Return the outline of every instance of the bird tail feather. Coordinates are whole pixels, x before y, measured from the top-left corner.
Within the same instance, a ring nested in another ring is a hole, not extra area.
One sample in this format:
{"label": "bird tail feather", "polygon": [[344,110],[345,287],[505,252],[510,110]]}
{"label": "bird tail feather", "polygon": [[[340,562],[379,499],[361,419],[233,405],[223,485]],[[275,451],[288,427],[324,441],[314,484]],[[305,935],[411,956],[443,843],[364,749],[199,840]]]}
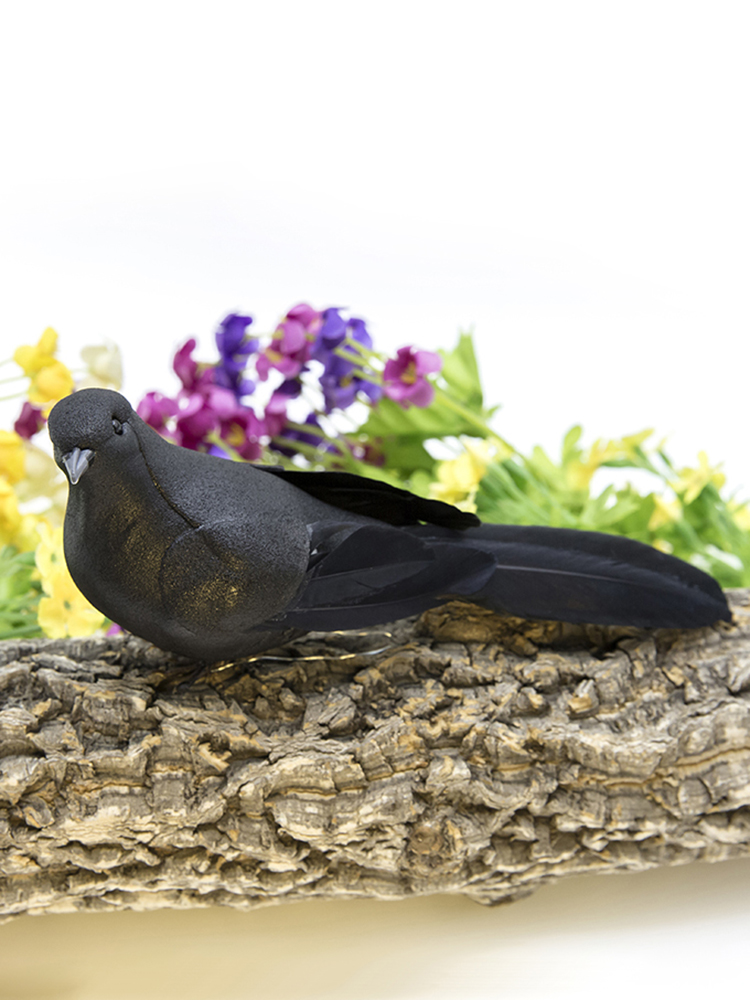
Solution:
{"label": "bird tail feather", "polygon": [[[683,561],[638,542],[618,536],[569,529],[499,525],[483,525],[460,533],[462,544],[493,555],[496,569],[487,582],[469,593],[463,587],[454,592],[500,612],[525,617],[597,624],[686,628],[706,626],[720,620],[731,621],[731,614],[720,586],[712,577]],[[421,537],[436,537],[436,529],[423,526],[409,530]]]}

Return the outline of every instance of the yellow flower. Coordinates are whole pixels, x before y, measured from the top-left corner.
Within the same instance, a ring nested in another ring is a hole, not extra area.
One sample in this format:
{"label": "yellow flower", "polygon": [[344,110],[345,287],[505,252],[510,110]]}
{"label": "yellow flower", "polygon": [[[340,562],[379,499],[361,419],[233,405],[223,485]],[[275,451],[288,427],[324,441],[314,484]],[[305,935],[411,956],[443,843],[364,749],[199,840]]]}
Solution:
{"label": "yellow flower", "polygon": [[677,521],[681,516],[682,509],[678,500],[666,500],[662,497],[658,495],[654,495],[654,509],[648,523],[648,530],[655,531],[667,524]]}
{"label": "yellow flower", "polygon": [[653,434],[653,427],[631,435],[627,435],[620,439],[619,443],[623,451],[627,457],[631,458],[635,457],[635,452],[636,448],[643,444],[645,440]]}
{"label": "yellow flower", "polygon": [[17,433],[0,429],[0,474],[11,484],[19,482],[23,478],[25,470],[25,461],[23,440]]}
{"label": "yellow flower", "polygon": [[3,545],[11,544],[21,525],[21,515],[19,510],[16,496],[11,486],[7,481],[0,479],[0,541]]}
{"label": "yellow flower", "polygon": [[584,458],[570,462],[565,469],[569,486],[578,490],[587,490],[594,474],[604,463],[614,459],[634,459],[636,450],[653,432],[650,428],[636,434],[625,436],[621,439],[605,441],[598,439],[591,446]]}
{"label": "yellow flower", "polygon": [[695,470],[688,467],[681,470],[677,480],[670,484],[677,494],[681,496],[683,504],[687,506],[695,500],[709,483],[713,484],[717,490],[722,488],[726,481],[725,475],[719,471],[721,464],[714,467],[709,466],[707,454],[704,450],[698,453],[699,466]]}
{"label": "yellow flower", "polygon": [[[37,515],[41,514],[56,527],[62,524],[68,493],[67,481],[49,454],[30,442],[25,442],[25,476],[15,485],[15,492],[19,503],[24,504],[35,500],[34,508]],[[48,503],[47,508],[41,505],[42,498]]]}
{"label": "yellow flower", "polygon": [[31,515],[21,513],[18,506],[18,499],[11,485],[4,479],[0,477],[0,545],[13,545],[20,551],[28,551],[33,550],[36,544],[36,534],[34,528],[35,518]]}
{"label": "yellow flower", "polygon": [[38,525],[39,543],[36,550],[36,564],[41,576],[44,595],[39,602],[38,615],[39,626],[49,638],[90,635],[103,625],[105,617],[92,606],[76,587],[68,571],[64,560],[62,530],[42,521]]}
{"label": "yellow flower", "polygon": [[669,542],[663,539],[656,539],[653,543],[653,547],[667,554],[672,554],[674,550],[673,545]]}
{"label": "yellow flower", "polygon": [[89,372],[78,384],[78,388],[97,387],[112,388],[119,391],[122,384],[122,362],[119,347],[109,339],[103,345],[91,346],[86,346],[81,349],[81,357]]}
{"label": "yellow flower", "polygon": [[54,357],[57,347],[58,334],[51,328],[46,328],[36,346],[25,345],[18,348],[13,355],[14,359],[31,381],[29,386],[28,397],[31,402],[40,405],[49,404],[45,410],[45,416],[55,402],[69,394],[73,388],[73,378],[68,368]]}
{"label": "yellow flower", "polygon": [[621,450],[617,442],[598,439],[591,446],[585,458],[573,461],[566,468],[567,483],[574,489],[579,490],[587,490],[592,477],[602,463],[618,456]]}
{"label": "yellow flower", "polygon": [[492,449],[487,441],[482,440],[473,442],[463,441],[465,450],[458,458],[441,462],[437,468],[437,482],[430,485],[430,496],[448,503],[452,503],[461,509],[473,512],[476,510],[475,498],[478,486],[485,473],[492,458]]}
{"label": "yellow flower", "polygon": [[71,371],[61,362],[55,361],[50,365],[44,368],[32,380],[28,392],[30,402],[43,406],[43,412],[46,417],[49,411],[56,402],[72,392],[74,383]]}
{"label": "yellow flower", "polygon": [[36,346],[25,345],[17,348],[13,355],[14,359],[23,370],[24,374],[32,378],[39,373],[42,369],[55,362],[58,334],[49,326],[43,333]]}
{"label": "yellow flower", "polygon": [[729,509],[736,524],[743,530],[750,531],[750,509],[747,504],[741,504],[734,502],[730,502]]}

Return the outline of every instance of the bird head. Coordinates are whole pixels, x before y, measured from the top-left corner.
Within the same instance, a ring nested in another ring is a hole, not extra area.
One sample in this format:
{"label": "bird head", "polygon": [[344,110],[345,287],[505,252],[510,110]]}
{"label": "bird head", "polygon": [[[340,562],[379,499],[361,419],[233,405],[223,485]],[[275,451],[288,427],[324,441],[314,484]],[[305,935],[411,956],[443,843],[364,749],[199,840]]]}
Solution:
{"label": "bird head", "polygon": [[89,388],[77,391],[59,401],[49,414],[48,429],[54,448],[54,457],[57,464],[65,473],[72,487],[76,485],[89,468],[100,456],[123,457],[133,449],[139,447],[132,421],[140,421],[127,400],[120,394],[111,390],[99,388]]}

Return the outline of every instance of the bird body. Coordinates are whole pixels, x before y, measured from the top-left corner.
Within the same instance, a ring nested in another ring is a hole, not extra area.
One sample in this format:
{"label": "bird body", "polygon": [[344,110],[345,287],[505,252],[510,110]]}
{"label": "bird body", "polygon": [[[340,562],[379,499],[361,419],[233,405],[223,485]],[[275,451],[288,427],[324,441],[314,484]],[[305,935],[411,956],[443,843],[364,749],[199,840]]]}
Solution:
{"label": "bird body", "polygon": [[65,558],[75,583],[92,604],[120,625],[166,649],[208,661],[244,656],[275,646],[309,630],[360,628],[422,612],[453,597],[464,597],[504,613],[559,620],[658,627],[697,627],[732,618],[717,582],[688,564],[632,540],[597,533],[555,528],[483,525],[472,514],[348,473],[310,473],[239,463],[184,449],[167,442],[139,418],[125,398],[107,389],[85,389],[61,400],[50,413],[49,428],[57,461],[70,482],[64,529]]}

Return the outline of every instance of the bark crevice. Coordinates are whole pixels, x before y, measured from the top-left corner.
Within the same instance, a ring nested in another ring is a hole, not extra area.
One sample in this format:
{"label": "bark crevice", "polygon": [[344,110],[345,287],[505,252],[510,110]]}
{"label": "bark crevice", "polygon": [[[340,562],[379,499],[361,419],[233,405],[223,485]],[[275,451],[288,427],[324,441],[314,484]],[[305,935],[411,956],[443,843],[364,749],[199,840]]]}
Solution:
{"label": "bark crevice", "polygon": [[455,603],[414,619],[359,633],[312,634],[269,657],[213,667],[194,679],[195,665],[131,637],[0,642],[0,914],[223,904],[240,907],[316,896],[397,898],[421,893],[460,892],[486,904],[523,897],[544,882],[582,872],[608,872],[740,857],[750,853],[750,590],[729,593],[735,623],[691,631],[607,628],[503,619],[470,604]]}

